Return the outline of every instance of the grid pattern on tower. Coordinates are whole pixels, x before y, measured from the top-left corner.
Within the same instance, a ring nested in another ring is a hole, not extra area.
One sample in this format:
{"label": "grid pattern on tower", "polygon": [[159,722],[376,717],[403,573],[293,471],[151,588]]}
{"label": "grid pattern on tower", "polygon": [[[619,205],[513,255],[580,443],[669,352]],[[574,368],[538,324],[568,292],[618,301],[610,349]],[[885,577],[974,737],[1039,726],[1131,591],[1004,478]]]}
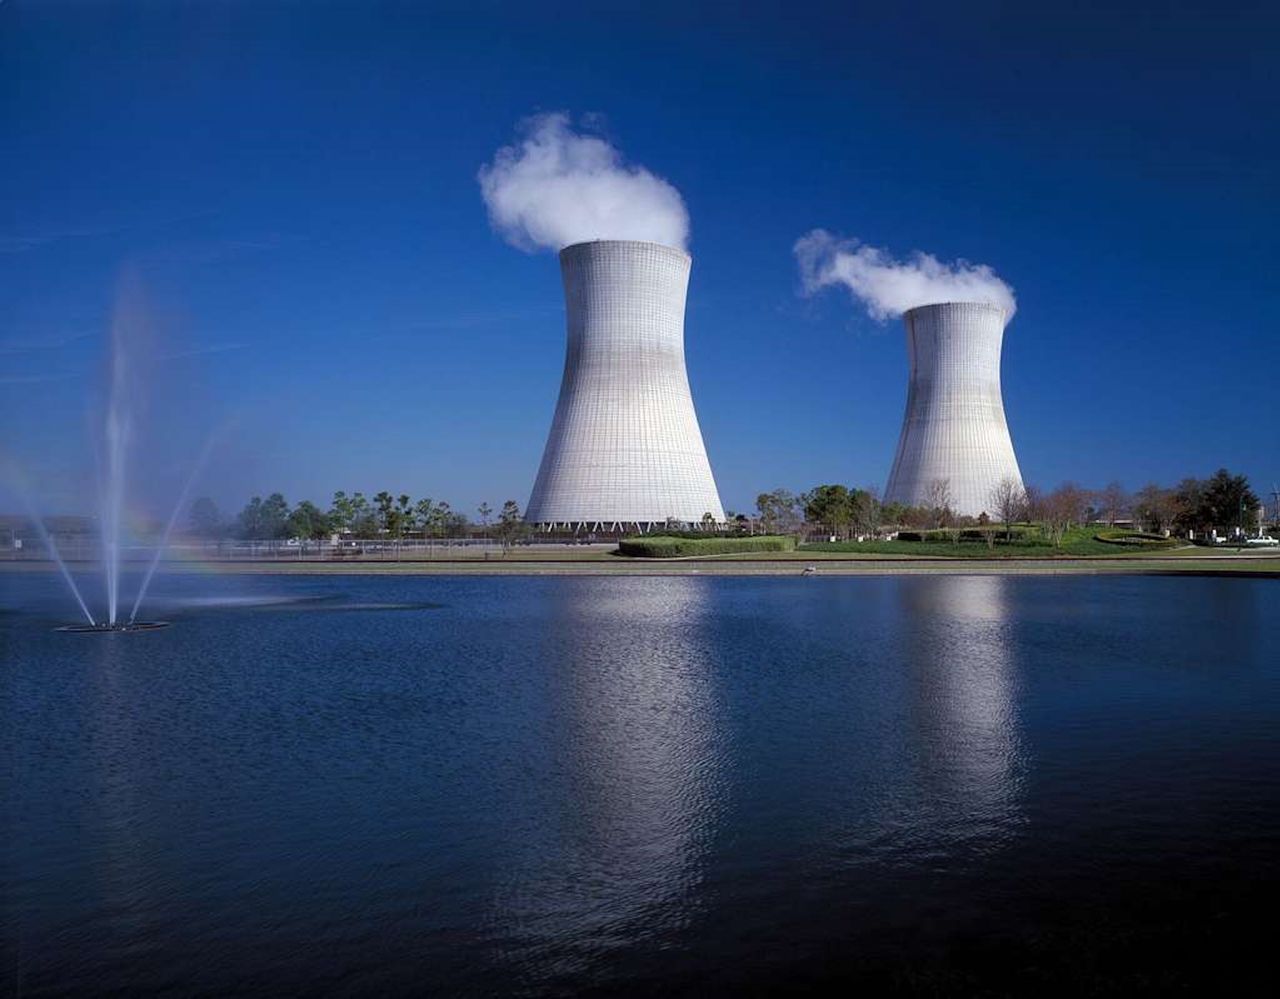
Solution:
{"label": "grid pattern on tower", "polygon": [[610,522],[656,523],[672,518],[697,522],[709,511],[720,522],[724,517],[691,397],[684,356],[684,308],[691,261],[688,255],[671,247],[634,241],[602,241],[568,246],[560,255],[566,303],[567,343],[563,380],[552,426],[525,517],[532,523]]}
{"label": "grid pattern on tower", "polygon": [[1005,314],[999,307],[982,303],[949,303],[916,308],[904,314],[910,367],[906,412],[893,467],[885,493],[886,501],[929,506],[936,481],[947,480],[954,513],[975,516],[985,512],[994,516],[993,490],[1006,477],[1022,483],[1003,407],[1000,374]]}

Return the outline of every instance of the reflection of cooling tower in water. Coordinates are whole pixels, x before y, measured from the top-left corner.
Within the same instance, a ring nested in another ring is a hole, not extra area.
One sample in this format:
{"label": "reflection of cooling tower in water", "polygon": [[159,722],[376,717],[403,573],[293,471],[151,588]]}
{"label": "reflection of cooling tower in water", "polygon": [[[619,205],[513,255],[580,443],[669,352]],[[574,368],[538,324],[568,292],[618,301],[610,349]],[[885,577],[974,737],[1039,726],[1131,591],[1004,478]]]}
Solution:
{"label": "reflection of cooling tower in water", "polygon": [[952,509],[959,515],[995,514],[992,492],[1004,478],[1022,481],[1005,416],[1001,386],[1001,358],[1006,312],[993,304],[958,302],[917,307],[904,313],[910,368],[907,406],[895,460],[885,492],[886,501],[913,506],[939,506],[944,487]]}
{"label": "reflection of cooling tower in water", "polygon": [[662,524],[670,518],[697,523],[709,512],[717,523],[725,519],[691,397],[684,352],[684,310],[691,259],[683,250],[648,242],[609,240],[568,245],[560,254],[567,313],[567,349],[562,384],[550,433],[525,517],[533,524],[599,527]]}
{"label": "reflection of cooling tower in water", "polygon": [[563,656],[562,682],[552,720],[565,773],[562,828],[557,840],[539,847],[518,877],[519,895],[504,901],[504,916],[520,928],[526,945],[536,947],[571,940],[583,947],[610,947],[618,941],[670,930],[688,918],[689,896],[701,877],[701,862],[717,806],[719,752],[713,684],[712,636],[707,634],[703,610],[706,581],[688,578],[616,580],[593,584],[589,601],[576,588],[554,610],[555,650]]}
{"label": "reflection of cooling tower in water", "polygon": [[911,660],[916,688],[914,700],[920,750],[928,760],[925,770],[938,785],[931,790],[959,816],[973,821],[998,820],[1016,803],[1019,747],[1014,693],[1015,671],[1006,588],[1011,581],[999,576],[941,576],[902,579],[905,601],[912,618]]}

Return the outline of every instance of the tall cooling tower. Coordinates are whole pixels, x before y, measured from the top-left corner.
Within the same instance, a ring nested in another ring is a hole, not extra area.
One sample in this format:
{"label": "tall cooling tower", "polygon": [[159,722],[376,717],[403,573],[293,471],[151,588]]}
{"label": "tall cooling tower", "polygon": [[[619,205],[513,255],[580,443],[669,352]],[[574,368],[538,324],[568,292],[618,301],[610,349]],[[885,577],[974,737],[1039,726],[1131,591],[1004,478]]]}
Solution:
{"label": "tall cooling tower", "polygon": [[529,523],[607,528],[660,525],[670,518],[697,523],[709,512],[718,523],[725,518],[692,401],[684,357],[684,314],[691,258],[679,249],[641,241],[597,241],[567,246],[560,254],[567,315],[567,347],[563,378],[551,430],[526,513]]}
{"label": "tall cooling tower", "polygon": [[910,377],[906,412],[894,463],[885,494],[886,501],[926,507],[935,503],[939,483],[945,482],[953,511],[960,515],[996,514],[991,492],[1006,477],[1022,483],[1004,412],[1000,376],[1001,358],[1006,312],[994,304],[957,302],[918,307],[904,313],[910,368]]}

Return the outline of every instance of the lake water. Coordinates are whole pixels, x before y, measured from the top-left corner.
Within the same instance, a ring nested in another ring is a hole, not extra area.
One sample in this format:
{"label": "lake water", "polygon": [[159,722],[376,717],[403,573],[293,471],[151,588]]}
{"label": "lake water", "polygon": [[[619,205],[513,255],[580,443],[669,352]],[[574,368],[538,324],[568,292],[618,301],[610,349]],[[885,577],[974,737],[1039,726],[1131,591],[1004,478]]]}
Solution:
{"label": "lake water", "polygon": [[1151,993],[1270,982],[1275,898],[1280,877],[1280,581],[1224,578],[1097,577],[661,578],[168,577],[157,585],[167,630],[119,637],[53,633],[74,609],[54,575],[0,573],[0,717],[6,749],[0,925],[0,993],[28,995],[101,992],[418,994],[755,991],[840,981],[909,994]]}

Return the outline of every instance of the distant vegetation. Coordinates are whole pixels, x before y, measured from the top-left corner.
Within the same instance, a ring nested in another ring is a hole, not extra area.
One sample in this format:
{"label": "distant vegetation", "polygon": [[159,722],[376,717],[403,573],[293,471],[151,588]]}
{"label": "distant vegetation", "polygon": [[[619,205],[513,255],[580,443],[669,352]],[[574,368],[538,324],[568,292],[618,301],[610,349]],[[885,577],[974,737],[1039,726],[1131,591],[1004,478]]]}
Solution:
{"label": "distant vegetation", "polygon": [[1172,548],[1182,543],[1177,539],[1122,530],[1101,530],[1085,525],[1067,528],[1056,541],[1039,525],[1015,525],[1010,541],[1001,529],[977,530],[973,529],[935,530],[920,532],[902,532],[897,540],[877,540],[809,543],[801,546],[800,551],[906,555],[954,558],[1025,558],[1067,556],[1114,556]]}
{"label": "distant vegetation", "polygon": [[653,558],[665,558],[745,553],[782,552],[795,550],[795,537],[758,535],[741,537],[707,537],[703,538],[660,536],[626,538],[619,542],[619,554],[632,557]]}
{"label": "distant vegetation", "polygon": [[[1260,501],[1245,477],[1222,469],[1205,479],[1186,478],[1172,488],[1149,484],[1132,494],[1115,482],[1095,491],[1067,482],[1048,492],[1007,479],[992,489],[988,510],[976,518],[955,515],[948,480],[933,482],[925,504],[912,507],[881,501],[873,489],[825,483],[800,494],[781,489],[759,494],[754,514],[728,513],[726,524],[715,524],[707,513],[699,524],[669,521],[660,537],[639,537],[623,542],[623,552],[647,557],[787,550],[773,545],[823,541],[825,551],[964,556],[1026,555],[1054,550],[1063,554],[1114,554],[1169,546],[1164,534],[1201,539],[1215,528],[1222,537],[1237,529],[1257,530]],[[252,498],[235,517],[224,517],[210,498],[199,499],[190,508],[189,533],[206,539],[325,539],[335,535],[357,539],[443,538],[482,534],[512,545],[531,533],[515,500],[508,500],[496,515],[487,502],[477,507],[477,524],[445,502],[382,491],[371,496],[337,491],[325,511],[305,499],[292,507],[281,493]],[[692,544],[673,547],[677,540]]]}
{"label": "distant vegetation", "polygon": [[[1119,545],[1152,546],[1165,540],[1164,534],[1201,537],[1215,529],[1223,536],[1234,529],[1257,530],[1260,501],[1245,478],[1222,469],[1206,479],[1185,478],[1175,488],[1149,484],[1131,495],[1117,481],[1095,491],[1067,482],[1048,492],[1007,479],[992,489],[988,510],[978,517],[957,516],[952,509],[950,482],[940,479],[931,486],[928,503],[913,507],[881,502],[873,490],[828,483],[798,494],[782,489],[757,496],[756,516],[730,515],[738,531],[791,534],[816,540],[815,535],[857,544],[852,550],[872,552],[885,544],[916,544],[916,553],[927,553],[922,546],[956,547],[971,555],[971,545],[984,544],[989,550],[1044,545],[1060,549],[1112,551]],[[1093,524],[1113,528],[1119,523],[1129,529],[1113,534],[1080,529]]]}
{"label": "distant vegetation", "polygon": [[414,501],[407,493],[394,496],[385,490],[368,499],[363,493],[334,492],[328,511],[304,499],[292,508],[281,493],[253,497],[235,518],[225,518],[212,500],[206,497],[195,500],[189,512],[189,534],[206,539],[236,538],[258,540],[296,539],[305,540],[326,539],[334,535],[359,539],[442,538],[478,533],[511,543],[523,536],[526,530],[518,504],[508,499],[494,520],[492,507],[483,502],[477,509],[480,524],[472,524],[465,515],[452,509],[447,502],[424,498]]}

